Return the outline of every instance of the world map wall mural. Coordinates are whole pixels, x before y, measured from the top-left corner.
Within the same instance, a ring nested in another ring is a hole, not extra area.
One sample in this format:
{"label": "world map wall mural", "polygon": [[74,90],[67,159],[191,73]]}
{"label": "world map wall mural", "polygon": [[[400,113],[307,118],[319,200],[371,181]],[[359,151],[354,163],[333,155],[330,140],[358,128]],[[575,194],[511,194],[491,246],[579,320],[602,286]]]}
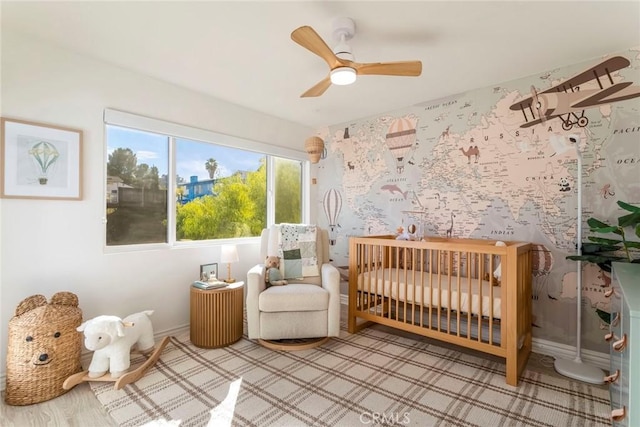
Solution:
{"label": "world map wall mural", "polygon": [[[590,235],[586,220],[591,216],[614,222],[621,213],[617,200],[640,205],[640,49],[634,48],[605,57],[548,71],[525,78],[409,107],[397,111],[317,130],[325,142],[326,156],[318,163],[315,208],[327,215],[318,215],[318,225],[332,229],[331,258],[336,266],[348,265],[348,238],[357,235],[394,234],[399,227],[415,226],[419,235],[534,242],[533,290],[534,337],[575,346],[576,263],[565,258],[575,254],[577,231],[577,158],[574,149],[559,154],[554,147],[571,137],[578,138],[583,168],[582,175],[583,237]],[[608,346],[602,337],[608,327],[597,312],[610,310],[604,291],[611,278],[595,265],[584,262],[582,287],[583,305],[582,343],[585,349],[608,353]],[[339,220],[331,214],[339,202]]]}

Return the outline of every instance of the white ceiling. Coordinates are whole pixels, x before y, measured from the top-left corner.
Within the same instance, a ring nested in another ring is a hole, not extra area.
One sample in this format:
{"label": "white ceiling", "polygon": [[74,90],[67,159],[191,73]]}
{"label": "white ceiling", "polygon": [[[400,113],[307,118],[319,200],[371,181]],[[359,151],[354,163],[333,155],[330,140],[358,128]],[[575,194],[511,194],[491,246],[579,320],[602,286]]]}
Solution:
{"label": "white ceiling", "polygon": [[[1,1],[2,30],[21,32],[82,53],[254,110],[313,127],[337,124],[500,83],[588,60],[640,45],[640,2],[584,1],[472,2],[398,1],[372,2],[353,1],[275,2],[268,1],[236,2],[13,2]],[[361,76],[352,86],[332,87],[319,98],[299,98],[301,94],[327,75],[326,62],[290,40],[290,32],[301,25],[310,25],[333,47],[331,22],[337,16],[352,17],[356,24],[356,34],[350,43],[357,62],[420,60],[424,63],[422,77]]]}

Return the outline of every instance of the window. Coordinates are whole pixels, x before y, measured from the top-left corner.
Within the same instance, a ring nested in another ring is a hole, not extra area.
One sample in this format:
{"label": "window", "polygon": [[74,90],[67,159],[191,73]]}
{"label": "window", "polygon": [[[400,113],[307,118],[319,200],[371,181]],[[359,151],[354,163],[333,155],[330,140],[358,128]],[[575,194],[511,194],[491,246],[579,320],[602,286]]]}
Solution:
{"label": "window", "polygon": [[167,241],[168,161],[169,140],[167,136],[111,126],[107,126],[107,199],[106,203],[107,213],[107,245],[120,245],[150,243],[163,243]]}
{"label": "window", "polygon": [[174,243],[259,236],[262,229],[272,222],[304,222],[305,200],[304,188],[306,163],[302,153],[164,122],[112,110],[105,110],[107,150],[106,233],[106,246],[113,246]]}
{"label": "window", "polygon": [[275,223],[300,223],[300,217],[302,198],[301,175],[301,162],[292,160],[280,158],[276,158],[274,163],[275,167]]}

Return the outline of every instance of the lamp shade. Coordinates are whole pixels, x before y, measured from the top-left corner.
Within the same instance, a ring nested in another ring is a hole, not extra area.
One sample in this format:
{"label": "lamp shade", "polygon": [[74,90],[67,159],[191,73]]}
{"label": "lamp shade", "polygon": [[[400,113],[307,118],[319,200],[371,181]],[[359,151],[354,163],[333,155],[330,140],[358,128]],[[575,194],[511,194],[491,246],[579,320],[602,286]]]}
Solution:
{"label": "lamp shade", "polygon": [[305,143],[305,151],[309,156],[311,163],[318,163],[321,157],[324,150],[324,142],[321,138],[317,136],[306,138]]}
{"label": "lamp shade", "polygon": [[222,263],[234,263],[239,261],[237,249],[235,245],[222,245],[221,250],[221,257],[220,259]]}

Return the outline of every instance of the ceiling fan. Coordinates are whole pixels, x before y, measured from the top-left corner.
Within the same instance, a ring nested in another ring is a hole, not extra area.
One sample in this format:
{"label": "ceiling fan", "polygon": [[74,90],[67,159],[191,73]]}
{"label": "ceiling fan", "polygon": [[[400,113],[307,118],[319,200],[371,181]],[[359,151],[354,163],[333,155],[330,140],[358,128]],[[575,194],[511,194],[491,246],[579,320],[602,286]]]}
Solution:
{"label": "ceiling fan", "polygon": [[355,63],[351,48],[345,43],[355,35],[355,25],[353,20],[349,18],[337,18],[333,24],[333,37],[338,40],[338,44],[333,51],[316,32],[311,26],[303,26],[296,29],[291,33],[292,40],[319,56],[326,61],[330,69],[329,75],[301,95],[301,97],[316,97],[322,95],[332,84],[345,85],[353,83],[359,75],[421,76],[422,61],[409,61],[374,63]]}

